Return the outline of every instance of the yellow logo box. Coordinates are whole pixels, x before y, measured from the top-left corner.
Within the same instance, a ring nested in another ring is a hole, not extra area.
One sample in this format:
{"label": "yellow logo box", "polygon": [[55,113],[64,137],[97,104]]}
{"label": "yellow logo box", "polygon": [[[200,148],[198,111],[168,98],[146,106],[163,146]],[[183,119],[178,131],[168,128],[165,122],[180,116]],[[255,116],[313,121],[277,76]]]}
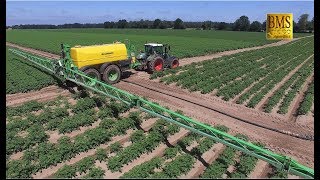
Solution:
{"label": "yellow logo box", "polygon": [[266,29],[266,38],[271,40],[274,39],[293,39],[293,17],[292,13],[279,13],[277,14],[267,14]]}

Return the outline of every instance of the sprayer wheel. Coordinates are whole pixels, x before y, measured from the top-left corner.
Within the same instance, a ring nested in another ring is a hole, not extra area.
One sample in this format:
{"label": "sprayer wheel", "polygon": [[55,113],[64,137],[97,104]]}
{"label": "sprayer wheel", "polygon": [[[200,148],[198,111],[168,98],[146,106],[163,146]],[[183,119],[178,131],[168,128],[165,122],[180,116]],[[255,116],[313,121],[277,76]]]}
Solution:
{"label": "sprayer wheel", "polygon": [[89,68],[83,71],[86,75],[90,77],[95,78],[98,80],[101,80],[101,76],[98,70],[97,70],[93,68]]}
{"label": "sprayer wheel", "polygon": [[120,81],[121,76],[121,72],[120,68],[116,65],[110,65],[108,66],[107,66],[105,70],[103,72],[103,80],[108,83],[110,84],[114,84]]}

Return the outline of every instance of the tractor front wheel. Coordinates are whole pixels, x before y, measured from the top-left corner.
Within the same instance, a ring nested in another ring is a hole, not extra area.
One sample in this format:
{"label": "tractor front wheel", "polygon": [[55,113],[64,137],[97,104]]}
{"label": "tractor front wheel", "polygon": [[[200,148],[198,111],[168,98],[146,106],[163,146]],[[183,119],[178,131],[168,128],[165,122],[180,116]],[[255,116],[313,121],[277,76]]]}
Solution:
{"label": "tractor front wheel", "polygon": [[114,84],[120,81],[121,76],[121,72],[120,68],[116,65],[111,65],[107,66],[103,73],[103,80],[108,83],[110,84]]}
{"label": "tractor front wheel", "polygon": [[155,58],[151,61],[149,63],[148,70],[151,74],[152,73],[155,71],[162,71],[164,67],[164,61],[161,57],[157,57]]}

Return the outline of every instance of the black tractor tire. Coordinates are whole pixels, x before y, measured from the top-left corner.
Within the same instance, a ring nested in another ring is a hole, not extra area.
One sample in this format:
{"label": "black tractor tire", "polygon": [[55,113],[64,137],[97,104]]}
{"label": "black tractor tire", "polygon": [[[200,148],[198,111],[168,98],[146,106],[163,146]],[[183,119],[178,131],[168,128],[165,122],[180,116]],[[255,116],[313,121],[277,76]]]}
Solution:
{"label": "black tractor tire", "polygon": [[120,81],[122,73],[121,72],[120,68],[116,65],[110,65],[108,66],[107,66],[103,72],[102,79],[103,77],[103,80],[109,84],[114,84]]}
{"label": "black tractor tire", "polygon": [[178,59],[173,59],[170,64],[170,68],[173,69],[177,68],[179,66],[179,62]]}
{"label": "black tractor tire", "polygon": [[93,68],[90,68],[86,69],[83,71],[86,75],[90,77],[95,78],[98,80],[101,80],[101,75],[98,70],[97,70]]}
{"label": "black tractor tire", "polygon": [[164,60],[160,57],[155,57],[155,58],[151,60],[148,64],[148,69],[149,73],[153,73],[155,71],[163,71],[164,65]]}

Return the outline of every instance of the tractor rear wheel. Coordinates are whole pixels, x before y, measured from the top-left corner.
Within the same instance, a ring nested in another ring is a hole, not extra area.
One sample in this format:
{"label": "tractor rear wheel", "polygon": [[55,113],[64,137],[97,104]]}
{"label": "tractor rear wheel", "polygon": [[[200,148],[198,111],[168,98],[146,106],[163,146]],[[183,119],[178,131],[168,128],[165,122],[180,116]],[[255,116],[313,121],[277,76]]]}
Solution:
{"label": "tractor rear wheel", "polygon": [[170,67],[172,69],[174,69],[178,67],[179,66],[179,62],[178,59],[175,59],[171,62]]}
{"label": "tractor rear wheel", "polygon": [[164,61],[161,57],[157,57],[155,58],[149,62],[148,70],[151,74],[152,73],[155,71],[162,71],[164,67]]}
{"label": "tractor rear wheel", "polygon": [[103,73],[103,80],[108,83],[110,84],[114,84],[118,82],[119,82],[119,81],[121,77],[121,72],[120,68],[116,65],[110,65],[106,67]]}
{"label": "tractor rear wheel", "polygon": [[89,68],[83,71],[87,76],[88,76],[92,78],[94,78],[98,80],[101,80],[101,76],[98,70],[97,70],[93,68]]}

